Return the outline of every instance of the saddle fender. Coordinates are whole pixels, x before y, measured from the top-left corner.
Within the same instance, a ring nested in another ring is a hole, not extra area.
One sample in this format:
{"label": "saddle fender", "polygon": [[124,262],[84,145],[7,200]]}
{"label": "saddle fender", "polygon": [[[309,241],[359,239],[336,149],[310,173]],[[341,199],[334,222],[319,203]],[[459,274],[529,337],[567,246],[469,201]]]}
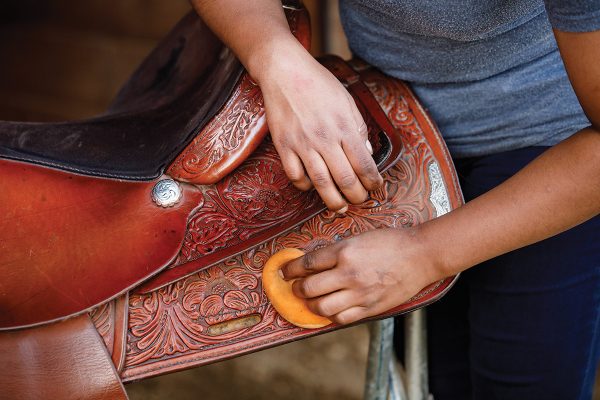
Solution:
{"label": "saddle fender", "polygon": [[166,209],[152,201],[152,190],[159,180],[148,182],[128,182],[78,175],[22,162],[0,159],[0,191],[2,198],[0,205],[0,321],[0,329],[29,326],[42,322],[48,322],[83,312],[134,287],[170,263],[177,255],[185,234],[188,215],[202,202],[202,193],[192,185],[181,184],[182,195],[180,202]]}

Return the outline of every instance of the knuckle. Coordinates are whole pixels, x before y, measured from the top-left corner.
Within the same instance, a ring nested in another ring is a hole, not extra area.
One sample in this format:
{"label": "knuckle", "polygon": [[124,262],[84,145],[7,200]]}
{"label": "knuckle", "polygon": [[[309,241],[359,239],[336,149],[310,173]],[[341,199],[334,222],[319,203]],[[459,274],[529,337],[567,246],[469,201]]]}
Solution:
{"label": "knuckle", "polygon": [[317,127],[313,129],[314,137],[322,141],[325,140],[327,140],[329,137],[328,131],[325,127],[321,126],[317,126]]}
{"label": "knuckle", "polygon": [[369,309],[371,309],[377,306],[379,302],[379,299],[375,296],[369,293],[364,296],[363,302],[363,306]]}
{"label": "knuckle", "polygon": [[328,186],[331,182],[330,175],[326,172],[318,171],[313,174],[312,178],[313,184],[317,187],[321,187]]}
{"label": "knuckle", "polygon": [[345,282],[349,285],[353,287],[357,285],[357,284],[361,282],[360,273],[354,269],[352,268],[345,271],[345,277],[344,275]]}
{"label": "knuckle", "polygon": [[347,265],[351,263],[353,258],[352,251],[347,247],[343,247],[339,250],[338,254],[337,259],[338,257],[338,263],[343,265]]}
{"label": "knuckle", "polygon": [[346,212],[347,210],[347,205],[344,201],[340,199],[340,200],[331,201],[327,201],[327,206],[329,210],[337,212]]}
{"label": "knuckle", "polygon": [[341,325],[345,325],[354,322],[355,320],[352,315],[350,315],[347,313],[342,313],[344,314],[339,314],[335,316],[332,318],[334,322]]}
{"label": "knuckle", "polygon": [[281,137],[278,137],[276,140],[274,139],[275,144],[279,151],[284,150],[289,150],[291,146],[291,144],[289,138],[285,136]]}
{"label": "knuckle", "polygon": [[316,265],[316,259],[313,253],[308,253],[303,257],[302,266],[305,271],[312,271],[315,269]]}
{"label": "knuckle", "polygon": [[372,165],[367,165],[363,164],[360,172],[359,173],[366,181],[372,185],[378,184],[380,181],[380,175],[376,168]]}
{"label": "knuckle", "polygon": [[304,173],[294,169],[295,170],[288,170],[286,171],[286,175],[290,181],[294,182],[298,182],[303,180],[304,178]]}
{"label": "knuckle", "polygon": [[327,304],[325,302],[321,301],[316,301],[312,303],[312,311],[320,315],[324,316],[328,316],[329,314],[329,308]]}
{"label": "knuckle", "polygon": [[364,175],[368,177],[374,176],[378,173],[374,162],[370,155],[364,155],[362,156],[361,156],[358,163],[358,167],[361,173]]}
{"label": "knuckle", "polygon": [[309,281],[305,280],[303,280],[303,281],[299,283],[298,288],[299,293],[303,296],[309,296],[312,291],[312,286],[313,286]]}
{"label": "knuckle", "polygon": [[[274,135],[272,129],[271,132],[272,139],[274,144],[278,151],[291,151],[297,147],[297,141],[296,139],[297,135],[292,134],[293,130],[285,129],[287,130],[280,130],[283,132],[278,132],[278,134]],[[282,133],[286,131],[288,133]]]}
{"label": "knuckle", "polygon": [[358,179],[354,173],[346,173],[341,176],[337,182],[338,185],[340,189],[347,189],[353,187],[358,181]]}
{"label": "knuckle", "polygon": [[360,124],[358,128],[359,134],[364,137],[367,137],[368,135],[368,128],[366,124],[363,119]]}
{"label": "knuckle", "polygon": [[301,180],[293,181],[292,180],[293,185],[298,189],[302,191],[306,191],[310,189],[311,187],[311,182],[306,179],[299,179]]}
{"label": "knuckle", "polygon": [[342,132],[346,133],[350,131],[349,127],[350,125],[348,122],[348,118],[344,115],[337,115],[339,116],[335,117],[335,122],[337,129],[341,131]]}

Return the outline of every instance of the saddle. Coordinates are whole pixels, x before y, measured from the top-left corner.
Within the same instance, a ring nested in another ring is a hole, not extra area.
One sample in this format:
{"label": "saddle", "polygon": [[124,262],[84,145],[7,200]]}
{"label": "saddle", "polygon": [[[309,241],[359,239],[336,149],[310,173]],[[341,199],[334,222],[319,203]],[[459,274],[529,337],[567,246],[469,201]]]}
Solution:
{"label": "saddle", "polygon": [[[437,128],[404,82],[388,77],[357,58],[347,62],[330,55],[319,60],[337,77],[353,97],[367,125],[375,159],[385,182],[364,204],[351,206],[344,215],[328,211],[315,191],[300,192],[288,180],[269,136],[260,89],[232,54],[193,12],[177,25],[132,75],[105,114],[83,121],[56,123],[0,122],[0,352],[2,397],[25,399],[126,399],[123,383],[210,363],[341,328],[335,324],[319,329],[304,329],[292,325],[279,316],[265,296],[260,278],[263,265],[270,256],[286,246],[311,251],[338,240],[383,227],[408,227],[441,215],[463,204],[452,161]],[[415,310],[440,298],[457,279],[450,276],[424,289],[409,301],[374,318],[383,318]],[[292,33],[307,48],[310,34],[308,15],[301,7],[288,6],[285,10]]]}

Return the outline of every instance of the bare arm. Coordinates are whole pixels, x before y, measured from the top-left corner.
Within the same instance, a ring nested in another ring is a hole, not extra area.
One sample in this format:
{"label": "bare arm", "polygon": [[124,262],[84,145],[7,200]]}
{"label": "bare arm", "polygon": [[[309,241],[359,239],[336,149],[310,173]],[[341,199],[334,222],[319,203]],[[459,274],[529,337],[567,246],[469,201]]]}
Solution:
{"label": "bare arm", "polygon": [[[439,218],[410,229],[375,231],[332,245],[288,264],[284,269],[285,278],[303,278],[293,284],[297,294],[311,299],[308,303],[314,311],[344,324],[380,313],[402,303],[424,286],[436,280],[465,270],[483,261],[560,233],[600,213],[600,79],[600,31],[589,33],[555,33],[571,81],[581,103],[593,125],[550,149],[502,184],[458,209]],[[364,264],[374,268],[365,269]]]}
{"label": "bare arm", "polygon": [[280,1],[276,0],[249,1],[245,0],[216,1],[212,0],[192,0],[192,4],[214,32],[234,51],[251,75],[258,83],[264,96],[267,120],[274,143],[282,160],[287,175],[298,188],[306,191],[313,185],[330,209],[343,211],[349,202],[361,204],[367,197],[367,190],[374,190],[382,181],[366,145],[367,135],[366,126],[352,98],[334,76],[318,63],[300,44],[290,32]]}
{"label": "bare arm", "polygon": [[573,33],[563,32],[555,30],[554,32],[570,81],[587,116],[597,131],[600,130],[600,31],[589,32],[585,33]]}
{"label": "bare arm", "polygon": [[208,0],[192,0],[192,5],[211,29],[218,36],[231,48],[253,77],[260,82],[269,60],[276,57],[279,49],[302,52],[301,46],[291,33],[279,0],[263,0],[259,1],[235,0],[220,1]]}
{"label": "bare arm", "polygon": [[[445,255],[450,262],[446,267],[449,273],[460,271],[480,262],[515,249],[547,238],[572,227],[600,213],[600,100],[600,31],[585,33],[569,33],[554,31],[570,79],[582,106],[593,125],[554,147],[535,160],[512,178],[488,193],[474,200],[448,218],[439,219],[425,229],[442,241]],[[456,233],[445,239],[438,233],[450,230],[451,223]]]}

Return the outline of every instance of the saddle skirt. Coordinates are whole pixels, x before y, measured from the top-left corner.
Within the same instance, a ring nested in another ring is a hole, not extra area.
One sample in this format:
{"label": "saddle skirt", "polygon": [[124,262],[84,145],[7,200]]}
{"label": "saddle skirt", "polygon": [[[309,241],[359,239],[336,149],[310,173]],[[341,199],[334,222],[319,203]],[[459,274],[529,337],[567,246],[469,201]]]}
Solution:
{"label": "saddle skirt", "polygon": [[[270,256],[282,248],[295,247],[307,252],[372,229],[413,226],[451,211],[463,202],[453,165],[440,133],[405,83],[387,76],[358,59],[346,62],[333,55],[319,59],[351,93],[368,127],[370,142],[385,183],[362,204],[352,206],[342,215],[327,210],[315,191],[301,192],[288,181],[268,133],[262,96],[255,82],[194,13],[189,15],[173,30],[132,76],[106,114],[88,121],[57,124],[0,123],[0,231],[0,359],[12,372],[0,375],[0,383],[16,398],[36,398],[51,386],[65,398],[126,398],[120,381],[128,382],[213,362],[340,328],[336,325],[310,330],[293,326],[279,316],[266,297],[261,282],[262,267]],[[425,288],[404,304],[374,318],[382,318],[414,310],[440,298],[457,279],[450,276]],[[310,41],[308,17],[304,8],[285,8],[291,30],[306,47]],[[68,342],[98,361],[95,367],[81,361],[77,351],[64,354]],[[56,359],[56,366],[39,363],[45,359]],[[72,365],[80,370],[65,377]],[[90,376],[99,383],[90,387]]]}

